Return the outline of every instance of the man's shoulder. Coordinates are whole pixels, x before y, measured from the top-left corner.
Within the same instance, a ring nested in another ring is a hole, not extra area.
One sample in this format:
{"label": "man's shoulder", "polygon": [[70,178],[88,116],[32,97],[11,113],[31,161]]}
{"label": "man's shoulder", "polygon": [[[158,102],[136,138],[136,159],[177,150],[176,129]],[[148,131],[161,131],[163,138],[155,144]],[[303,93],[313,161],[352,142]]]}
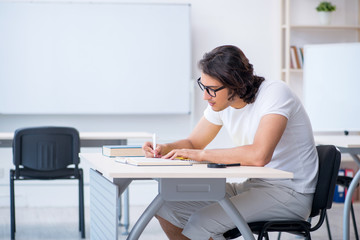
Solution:
{"label": "man's shoulder", "polygon": [[277,88],[285,88],[289,89],[288,85],[283,81],[279,80],[267,80],[263,81],[260,87],[260,89]]}
{"label": "man's shoulder", "polygon": [[280,105],[286,102],[298,102],[297,98],[286,83],[282,81],[269,81],[267,80],[262,83],[264,84],[260,90],[256,99],[255,102],[257,106],[268,105],[280,104]]}
{"label": "man's shoulder", "polygon": [[281,95],[286,94],[286,95],[290,93],[291,95],[291,91],[288,85],[284,82],[280,80],[265,80],[261,85],[259,91],[259,95]]}

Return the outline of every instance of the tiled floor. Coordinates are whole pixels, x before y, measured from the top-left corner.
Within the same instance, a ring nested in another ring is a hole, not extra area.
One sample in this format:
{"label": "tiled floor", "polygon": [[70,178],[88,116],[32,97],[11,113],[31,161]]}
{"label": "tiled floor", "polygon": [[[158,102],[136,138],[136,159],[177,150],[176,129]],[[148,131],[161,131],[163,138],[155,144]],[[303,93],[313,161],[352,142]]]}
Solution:
{"label": "tiled floor", "polygon": [[[17,230],[16,237],[17,240],[63,240],[77,240],[81,239],[78,230],[78,221],[77,208],[17,208],[16,211]],[[333,204],[333,208],[329,212],[329,216],[332,233],[332,239],[337,240],[342,239],[342,222],[343,204]],[[156,220],[154,218],[147,227],[140,238],[140,240],[163,240],[167,239]],[[9,208],[0,208],[0,240],[10,239],[10,217]],[[132,206],[130,209],[130,221],[132,225],[145,208],[145,206]],[[319,240],[329,239],[326,230],[325,223],[321,228],[312,234],[312,239]],[[87,239],[90,239],[90,231],[89,226],[90,220],[89,213],[89,209],[86,209],[86,233]],[[357,215],[357,221],[359,226],[360,220],[360,203],[355,203],[355,211]],[[283,234],[281,239],[285,240],[294,239],[300,239],[291,235]],[[350,239],[355,239],[352,226],[351,224],[351,234]],[[277,239],[277,234],[271,234],[270,239]],[[125,235],[119,235],[120,240],[126,239]],[[121,226],[118,232],[122,232]]]}

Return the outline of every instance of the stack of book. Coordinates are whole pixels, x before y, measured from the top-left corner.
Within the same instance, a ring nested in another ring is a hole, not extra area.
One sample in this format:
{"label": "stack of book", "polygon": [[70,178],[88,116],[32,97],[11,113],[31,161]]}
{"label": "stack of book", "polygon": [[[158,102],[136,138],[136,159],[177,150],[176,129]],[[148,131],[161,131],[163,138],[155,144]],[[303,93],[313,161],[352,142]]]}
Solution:
{"label": "stack of book", "polygon": [[144,155],[144,153],[141,146],[137,145],[104,145],[102,148],[102,153],[104,156],[111,157],[143,157]]}
{"label": "stack of book", "polygon": [[290,46],[290,67],[293,69],[302,69],[303,67],[304,56],[303,55],[303,48],[301,47],[299,48],[295,46]]}

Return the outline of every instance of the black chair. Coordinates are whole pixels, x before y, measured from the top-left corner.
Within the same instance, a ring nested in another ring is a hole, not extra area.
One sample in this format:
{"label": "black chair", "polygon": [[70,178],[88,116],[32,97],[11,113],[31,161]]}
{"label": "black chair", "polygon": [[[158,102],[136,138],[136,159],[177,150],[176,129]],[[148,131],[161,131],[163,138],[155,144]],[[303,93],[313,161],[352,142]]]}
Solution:
{"label": "black chair", "polygon": [[[338,175],[336,184],[345,188],[348,189],[350,185],[353,178],[352,177],[344,176],[339,176]],[[354,230],[355,238],[357,240],[359,240],[359,236],[357,228],[357,226],[353,204],[351,203],[350,207]],[[326,221],[329,240],[332,240],[332,237],[330,229],[329,221],[328,220]],[[328,219],[327,215],[326,218],[327,219]]]}
{"label": "black chair", "polygon": [[[258,240],[265,239],[269,240],[268,232],[286,232],[304,237],[307,239],[311,239],[310,232],[314,231],[320,228],[324,221],[326,214],[326,210],[331,208],[332,204],[335,187],[341,159],[341,155],[339,151],[335,146],[329,145],[324,145],[320,146],[317,146],[317,150],[319,158],[319,165],[318,180],[314,196],[310,217],[320,216],[318,222],[313,226],[309,221],[301,220],[268,221],[264,221],[249,223],[249,226],[253,233],[258,234]],[[242,235],[236,227],[223,234],[226,239],[234,239]]]}
{"label": "black chair", "polygon": [[81,231],[81,237],[85,238],[84,200],[83,181],[83,173],[82,169],[78,167],[80,147],[79,133],[76,129],[67,127],[37,127],[33,128],[25,128],[16,130],[14,135],[13,144],[13,162],[16,170],[10,169],[10,200],[11,230],[11,239],[15,239],[15,233],[16,229],[15,222],[15,211],[14,180],[43,180],[66,179],[78,179],[79,183],[79,231]]}

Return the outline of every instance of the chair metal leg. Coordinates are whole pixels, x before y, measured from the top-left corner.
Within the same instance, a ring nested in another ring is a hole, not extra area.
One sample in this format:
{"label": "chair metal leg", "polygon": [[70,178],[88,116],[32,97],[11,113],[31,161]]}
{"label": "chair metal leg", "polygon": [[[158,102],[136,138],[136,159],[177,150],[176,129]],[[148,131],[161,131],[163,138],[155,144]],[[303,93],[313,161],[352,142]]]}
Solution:
{"label": "chair metal leg", "polygon": [[118,214],[118,220],[119,226],[122,226],[121,220],[122,218],[122,196],[120,195],[118,199],[119,199],[119,203]]}
{"label": "chair metal leg", "polygon": [[83,173],[81,168],[79,171],[80,174],[79,179],[79,215],[79,222],[80,226],[79,226],[81,233],[81,238],[85,239],[85,225],[84,208],[84,194]]}
{"label": "chair metal leg", "polygon": [[351,214],[354,228],[355,238],[357,240],[359,240],[359,236],[358,234],[356,221],[355,216],[353,205],[351,202],[351,208],[350,206],[351,212]]}
{"label": "chair metal leg", "polygon": [[15,238],[16,225],[15,224],[15,202],[14,185],[14,180],[15,176],[14,175],[14,171],[12,170],[10,170],[10,208],[11,228],[10,226],[11,234],[11,240],[14,240]]}
{"label": "chair metal leg", "polygon": [[264,236],[265,236],[265,240],[269,240],[269,236],[267,231]]}
{"label": "chair metal leg", "polygon": [[81,179],[80,175],[78,181],[78,202],[79,200],[78,204],[79,208],[78,209],[79,225],[79,231],[83,230],[81,228],[81,182],[80,177]]}
{"label": "chair metal leg", "polygon": [[327,213],[326,212],[325,219],[327,228],[328,236],[329,240],[332,240],[332,236],[330,228],[330,226]]}
{"label": "chair metal leg", "polygon": [[281,238],[281,232],[278,233],[278,238],[276,239],[280,240]]}
{"label": "chair metal leg", "polygon": [[267,232],[262,229],[259,233],[258,236],[258,240],[263,240],[264,237],[266,239],[264,240],[269,240],[269,237],[268,232]]}

